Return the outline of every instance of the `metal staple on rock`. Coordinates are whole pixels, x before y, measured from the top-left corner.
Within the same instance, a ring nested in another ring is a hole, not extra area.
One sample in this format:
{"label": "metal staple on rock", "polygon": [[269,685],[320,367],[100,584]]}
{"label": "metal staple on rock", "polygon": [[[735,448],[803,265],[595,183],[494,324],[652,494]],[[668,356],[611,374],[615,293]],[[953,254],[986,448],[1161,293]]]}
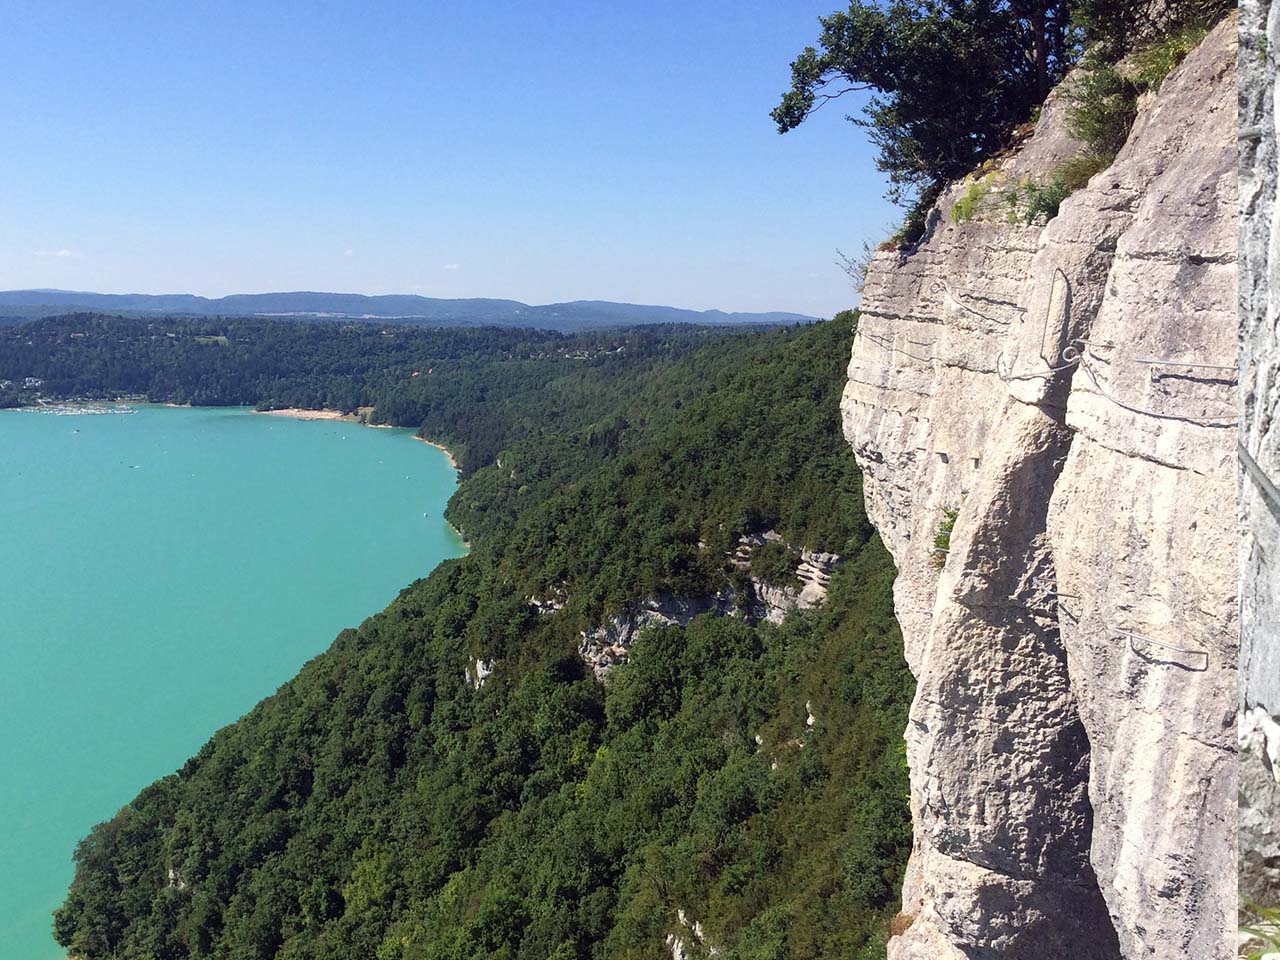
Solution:
{"label": "metal staple on rock", "polygon": [[1133,362],[1141,364],[1160,366],[1183,367],[1188,367],[1208,369],[1237,370],[1237,365],[1212,364],[1179,360],[1155,358],[1134,358]]}
{"label": "metal staple on rock", "polygon": [[[934,293],[941,293],[961,309],[979,318],[1001,326],[1008,326],[1013,322],[1009,320],[1004,320],[985,314],[963,302],[952,290],[943,278],[938,278],[931,283],[930,291]],[[1009,303],[1010,308],[1021,313],[1025,313],[1025,308]]]}
{"label": "metal staple on rock", "polygon": [[[1183,647],[1150,637],[1125,628],[1112,627],[1118,634],[1126,639],[1132,652],[1146,660],[1157,659],[1137,647],[1139,642],[1184,656],[1193,657],[1201,657],[1205,660],[1202,666],[1180,664],[1162,660],[1195,672],[1205,672],[1209,666],[1209,653],[1203,650],[1189,647]],[[1048,585],[1042,578],[1031,580],[1032,587],[1048,596],[1073,620],[1079,620],[1079,616],[1068,607],[1064,600],[1081,600],[1080,595],[1059,592],[1056,588]]]}
{"label": "metal staple on rock", "polygon": [[1051,587],[1041,578],[1031,580],[1031,586],[1035,589],[1041,591],[1050,598],[1073,620],[1078,620],[1079,616],[1063,602],[1064,598],[1070,600],[1081,600],[1079,595],[1063,593],[1058,591],[1056,586]]}
{"label": "metal staple on rock", "polygon": [[[1182,647],[1142,635],[1126,629],[1116,628],[1118,633],[1127,639],[1131,651],[1136,655],[1147,660],[1156,659],[1138,649],[1135,641],[1139,641],[1186,656],[1204,657],[1204,665],[1198,668],[1187,665],[1174,663],[1172,664],[1194,672],[1204,672],[1208,670],[1209,664],[1209,652],[1192,648]],[[1172,661],[1162,660],[1158,662],[1172,663]]]}

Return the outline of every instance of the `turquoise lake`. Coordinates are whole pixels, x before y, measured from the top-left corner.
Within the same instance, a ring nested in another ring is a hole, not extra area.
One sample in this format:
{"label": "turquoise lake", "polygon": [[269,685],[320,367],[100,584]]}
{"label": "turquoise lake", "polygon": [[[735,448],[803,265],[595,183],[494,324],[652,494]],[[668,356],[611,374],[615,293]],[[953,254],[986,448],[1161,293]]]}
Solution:
{"label": "turquoise lake", "polygon": [[329,645],[338,631],[380,610],[406,585],[465,548],[441,516],[457,480],[446,455],[402,430],[373,429],[335,421],[295,421],[240,409],[138,407],[133,415],[66,416],[0,410],[0,825],[0,960],[55,960],[63,955],[51,938],[51,913],[60,903],[72,874],[71,851],[94,823],[108,818],[152,780],[174,771],[220,727],[240,717]]}

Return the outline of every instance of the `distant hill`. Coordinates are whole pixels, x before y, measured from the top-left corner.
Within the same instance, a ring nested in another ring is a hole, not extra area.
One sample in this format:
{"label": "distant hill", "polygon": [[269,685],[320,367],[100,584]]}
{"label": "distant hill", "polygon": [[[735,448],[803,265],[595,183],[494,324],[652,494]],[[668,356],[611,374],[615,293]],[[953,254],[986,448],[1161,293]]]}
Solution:
{"label": "distant hill", "polygon": [[0,317],[25,319],[77,311],[135,314],[175,314],[197,316],[292,316],[322,319],[375,319],[422,325],[468,325],[489,324],[568,331],[656,323],[680,323],[714,325],[811,323],[816,318],[794,312],[732,313],[717,310],[699,311],[666,306],[628,304],[604,301],[576,301],[543,305],[531,305],[511,300],[485,298],[445,299],[408,295],[367,296],[358,294],[299,292],[232,295],[214,299],[191,295],[104,294],[59,290],[38,289],[0,292]]}

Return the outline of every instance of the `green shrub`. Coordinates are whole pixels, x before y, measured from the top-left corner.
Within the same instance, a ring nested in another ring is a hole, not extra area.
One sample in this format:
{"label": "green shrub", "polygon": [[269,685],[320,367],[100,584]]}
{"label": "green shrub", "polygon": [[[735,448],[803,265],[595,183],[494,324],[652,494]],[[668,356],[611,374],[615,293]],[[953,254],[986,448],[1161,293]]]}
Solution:
{"label": "green shrub", "polygon": [[958,516],[958,508],[944,508],[943,516],[933,541],[933,548],[932,552],[934,565],[940,569],[945,564],[946,556],[950,549],[951,535]]}
{"label": "green shrub", "polygon": [[1086,152],[1077,155],[1063,163],[1055,173],[1055,179],[1059,180],[1072,191],[1079,189],[1087,185],[1093,176],[1110,166],[1111,159],[1091,152]]}
{"label": "green shrub", "polygon": [[[1074,0],[1071,11],[1072,24],[1082,33],[1084,44],[1114,63],[1136,46],[1149,41],[1150,14],[1144,5],[1121,0]],[[1161,12],[1161,18],[1168,26],[1168,33],[1188,28],[1208,29],[1236,6],[1235,0],[1168,0]]]}
{"label": "green shrub", "polygon": [[1133,59],[1136,70],[1134,81],[1141,90],[1158,90],[1164,80],[1207,35],[1207,27],[1202,25],[1187,25],[1174,30],[1167,35],[1135,52]]}
{"label": "green shrub", "polygon": [[1242,895],[1243,905],[1251,917],[1251,922],[1241,927],[1240,932],[1244,941],[1240,946],[1239,955],[1244,960],[1264,960],[1280,951],[1280,910],[1259,907],[1247,901]]}
{"label": "green shrub", "polygon": [[1128,138],[1137,114],[1137,97],[1146,90],[1158,90],[1166,76],[1205,38],[1210,20],[1202,19],[1176,27],[1163,36],[1138,48],[1121,64],[1112,64],[1107,58],[1118,56],[1118,47],[1100,41],[1082,61],[1083,72],[1066,88],[1068,132],[1086,145],[1085,151],[1065,162],[1046,181],[1025,180],[1009,195],[1010,220],[1031,223],[1051,220],[1057,214],[1064,199],[1088,183],[1093,176],[1110,165]]}
{"label": "green shrub", "polygon": [[1091,152],[1085,152],[1070,159],[1058,167],[1047,181],[1024,180],[1009,194],[1010,220],[1014,222],[1021,220],[1028,224],[1051,220],[1058,213],[1061,203],[1075,191],[1087,185],[1092,177],[1110,165],[1111,159]]}
{"label": "green shrub", "polygon": [[1072,136],[1084,142],[1093,154],[1110,159],[1116,155],[1127,139],[1137,112],[1137,97],[1142,93],[1159,89],[1164,80],[1205,37],[1209,29],[1228,8],[1217,0],[1185,0],[1170,6],[1171,24],[1164,34],[1131,48],[1129,38],[1139,35],[1141,24],[1112,28],[1111,32],[1103,34],[1081,61],[1082,73],[1065,91],[1068,101],[1068,129]]}
{"label": "green shrub", "polygon": [[796,574],[799,559],[788,546],[781,542],[767,542],[757,546],[750,553],[750,567],[752,575],[770,585],[781,587],[792,587],[799,586],[800,582]]}
{"label": "green shrub", "polygon": [[1030,180],[1025,181],[1021,191],[1023,203],[1022,208],[1022,218],[1028,225],[1042,220],[1046,222],[1057,215],[1061,203],[1072,191],[1056,176],[1045,182]]}
{"label": "green shrub", "polygon": [[1086,60],[1084,72],[1071,85],[1066,94],[1069,99],[1067,123],[1069,133],[1076,139],[1086,144],[1088,152],[1108,160],[1114,158],[1126,141],[1137,113],[1137,97],[1141,91],[1135,82],[1122,74],[1116,67],[1099,62],[1092,54]]}
{"label": "green shrub", "polygon": [[976,214],[980,205],[994,187],[998,177],[997,173],[991,172],[971,183],[963,195],[955,201],[951,209],[952,220],[957,224],[971,220]]}

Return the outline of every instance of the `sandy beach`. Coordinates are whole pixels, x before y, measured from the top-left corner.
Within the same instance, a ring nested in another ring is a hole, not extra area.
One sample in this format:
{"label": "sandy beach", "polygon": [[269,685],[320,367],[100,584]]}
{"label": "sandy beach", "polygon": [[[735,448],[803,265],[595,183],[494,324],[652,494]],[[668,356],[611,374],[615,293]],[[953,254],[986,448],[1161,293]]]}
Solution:
{"label": "sandy beach", "polygon": [[[362,408],[358,414],[348,414],[335,410],[315,410],[300,408],[284,408],[275,410],[253,411],[259,414],[305,420],[333,420],[357,423],[371,427],[386,427],[390,425],[368,423],[367,417],[372,408]],[[454,453],[441,443],[415,435],[414,438],[438,449],[445,453],[454,471],[460,471],[460,467]]]}
{"label": "sandy beach", "polygon": [[360,417],[355,414],[348,414],[335,410],[313,410],[298,408],[284,408],[275,410],[253,411],[259,414],[305,420],[338,420],[350,422],[362,422]]}

